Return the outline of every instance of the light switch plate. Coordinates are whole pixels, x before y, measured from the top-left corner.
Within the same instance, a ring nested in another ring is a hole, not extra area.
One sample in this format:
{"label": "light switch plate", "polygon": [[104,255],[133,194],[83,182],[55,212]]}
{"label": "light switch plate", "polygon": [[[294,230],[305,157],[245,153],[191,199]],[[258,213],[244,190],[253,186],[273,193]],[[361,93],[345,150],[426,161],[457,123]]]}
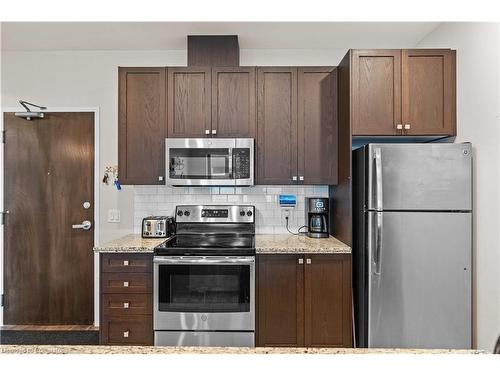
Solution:
{"label": "light switch plate", "polygon": [[108,212],[108,223],[120,223],[120,210],[116,209],[109,209]]}

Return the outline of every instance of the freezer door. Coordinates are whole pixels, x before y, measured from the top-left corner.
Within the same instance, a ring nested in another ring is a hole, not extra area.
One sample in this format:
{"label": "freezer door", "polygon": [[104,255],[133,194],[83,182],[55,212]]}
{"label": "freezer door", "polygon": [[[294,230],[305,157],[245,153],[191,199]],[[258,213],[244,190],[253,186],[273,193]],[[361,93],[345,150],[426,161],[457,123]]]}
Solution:
{"label": "freezer door", "polygon": [[471,348],[471,268],[472,240],[471,236],[472,218],[471,213],[382,212],[368,212],[368,219],[368,313],[368,346],[375,348]]}
{"label": "freezer door", "polygon": [[471,210],[472,204],[472,168],[471,143],[455,144],[442,144],[367,144],[367,153],[366,168],[368,185],[367,190],[367,208],[373,210]]}

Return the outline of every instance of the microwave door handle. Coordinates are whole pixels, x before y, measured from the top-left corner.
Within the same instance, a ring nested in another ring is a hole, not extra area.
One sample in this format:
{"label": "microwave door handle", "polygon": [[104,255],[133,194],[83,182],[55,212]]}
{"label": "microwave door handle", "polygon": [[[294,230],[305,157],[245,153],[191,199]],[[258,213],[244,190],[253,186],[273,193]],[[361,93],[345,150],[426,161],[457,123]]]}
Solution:
{"label": "microwave door handle", "polygon": [[233,154],[232,150],[234,149],[230,148],[228,150],[228,162],[229,178],[231,179],[235,179],[235,174],[233,168],[234,163],[233,162],[234,155]]}

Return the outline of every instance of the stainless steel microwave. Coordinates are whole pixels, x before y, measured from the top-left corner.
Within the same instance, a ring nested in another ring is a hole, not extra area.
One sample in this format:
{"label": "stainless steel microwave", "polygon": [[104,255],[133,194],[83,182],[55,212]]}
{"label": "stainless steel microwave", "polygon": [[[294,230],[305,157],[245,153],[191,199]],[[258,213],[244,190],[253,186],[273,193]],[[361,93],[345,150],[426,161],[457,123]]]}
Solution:
{"label": "stainless steel microwave", "polygon": [[254,139],[250,138],[166,138],[166,164],[167,172],[166,184],[173,186],[249,186],[254,184]]}

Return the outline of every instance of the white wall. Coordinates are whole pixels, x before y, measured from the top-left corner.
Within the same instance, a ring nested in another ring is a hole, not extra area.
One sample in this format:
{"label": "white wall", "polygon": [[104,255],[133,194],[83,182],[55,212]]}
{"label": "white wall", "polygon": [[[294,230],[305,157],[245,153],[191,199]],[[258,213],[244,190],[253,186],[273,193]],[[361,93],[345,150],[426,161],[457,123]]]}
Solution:
{"label": "white wall", "polygon": [[[117,66],[159,66],[174,65],[185,66],[187,62],[186,50],[172,50],[170,51],[65,51],[43,52],[2,52],[2,71],[1,103],[2,107],[18,106],[18,100],[22,99],[49,107],[100,107],[100,163],[101,177],[106,165],[116,165],[118,156],[117,146],[118,86]],[[133,232],[133,219],[134,189],[125,185],[120,193],[111,185],[100,185],[100,243]],[[241,50],[241,65],[337,65],[347,50],[333,49],[335,50]],[[118,208],[121,212],[121,223],[107,223],[107,211],[112,208]]]}
{"label": "white wall", "polygon": [[476,324],[476,345],[482,349],[492,350],[496,339],[500,333],[500,267],[499,234],[500,182],[499,178],[500,168],[500,132],[499,128],[500,100],[500,24],[458,23],[443,24],[419,42],[418,47],[449,47],[457,49],[457,134],[456,142],[471,141],[474,148],[474,254],[475,264],[474,281],[475,301],[474,312]]}

